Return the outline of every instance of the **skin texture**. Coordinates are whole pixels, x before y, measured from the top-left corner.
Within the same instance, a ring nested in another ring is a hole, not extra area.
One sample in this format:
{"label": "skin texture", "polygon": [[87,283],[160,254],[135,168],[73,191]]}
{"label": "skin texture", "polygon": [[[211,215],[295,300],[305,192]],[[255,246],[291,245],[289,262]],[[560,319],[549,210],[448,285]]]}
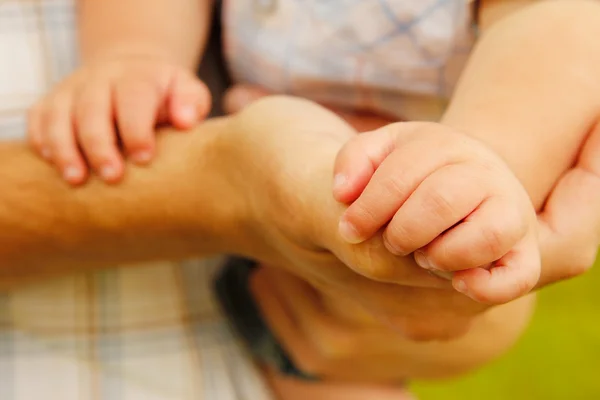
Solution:
{"label": "skin texture", "polygon": [[[337,199],[350,205],[340,220],[340,234],[350,243],[360,243],[382,229],[386,248],[394,254],[404,256],[412,253],[420,266],[437,274],[454,273],[453,285],[455,289],[482,303],[503,304],[529,293],[536,286],[540,273],[540,260],[535,212],[523,187],[503,160],[481,143],[441,124],[412,122],[391,124],[372,132],[365,133],[347,143],[337,156],[334,190]],[[433,254],[438,264],[432,264],[427,254]]]}
{"label": "skin texture", "polygon": [[[0,265],[2,287],[7,288],[62,273],[80,272],[110,264],[236,251],[281,267],[263,270],[273,271],[277,284],[269,284],[270,274],[257,275],[253,283],[258,299],[269,320],[302,368],[338,380],[364,380],[363,372],[371,371],[370,379],[389,389],[390,369],[385,365],[402,367],[393,377],[443,377],[472,369],[503,353],[518,337],[532,310],[531,298],[483,313],[483,307],[451,289],[448,284],[423,272],[411,259],[394,257],[385,250],[380,237],[354,246],[337,236],[337,221],[345,209],[330,194],[335,156],[354,132],[334,115],[309,102],[273,96],[258,102],[233,117],[205,122],[188,135],[159,134],[157,161],[147,168],[132,167],[121,186],[109,187],[96,180],[72,192],[45,163],[30,154],[22,143],[0,145],[2,179],[6,189],[0,193],[1,248]],[[575,168],[560,182],[541,217],[555,228],[541,248],[553,250],[549,274],[562,269],[564,276],[581,273],[587,264],[573,265],[570,238],[580,238],[579,250],[596,250],[600,223],[596,205],[600,199],[600,165],[594,164],[600,134],[591,138]],[[353,273],[344,263],[357,266],[366,263],[394,266],[402,286],[376,282]],[[462,336],[448,342],[418,343],[422,339]],[[304,294],[287,297],[278,292],[292,286]],[[286,307],[283,320],[272,308],[279,303]],[[560,215],[578,205],[578,212],[563,220]],[[580,180],[569,178],[583,175],[589,178],[583,191]],[[290,325],[290,319],[303,322],[301,326]],[[308,169],[305,160],[309,155],[313,161]],[[308,301],[291,301],[302,297]]]}
{"label": "skin texture", "polygon": [[[586,138],[596,128],[600,110],[600,88],[595,76],[600,64],[597,43],[584,37],[600,34],[600,8],[597,3],[556,1],[536,4],[497,22],[484,35],[473,53],[447,111],[438,125],[411,129],[432,132],[446,132],[448,136],[465,134],[484,143],[502,157],[525,187],[536,210],[540,210],[557,181],[569,168]],[[469,190],[482,190],[483,186],[443,188],[444,182],[459,183],[466,173],[446,168],[444,180],[434,178],[412,193],[403,181],[408,167],[427,163],[429,155],[412,161],[400,153],[414,144],[401,133],[411,130],[410,126],[396,125],[354,140],[339,157],[336,172],[343,184],[333,189],[338,200],[353,203],[343,217],[341,226],[360,240],[366,238],[391,219],[384,232],[390,251],[395,247],[402,249],[415,235],[406,225],[420,232],[413,221],[426,221],[426,214],[444,215],[443,205],[460,206],[448,197],[459,192],[466,197]],[[475,237],[460,243],[459,224],[435,242],[420,248],[420,264],[446,271],[477,267],[507,255],[516,265],[511,274],[504,276],[498,271],[499,279],[505,279],[504,289],[517,285],[523,290],[533,287],[532,274],[524,286],[516,270],[536,270],[531,256],[520,261],[514,259],[524,252],[523,246],[507,253],[509,243],[517,244],[518,219],[531,221],[524,216],[508,214],[510,204],[524,204],[517,195],[521,189],[504,181],[500,183],[492,168],[486,172],[488,181],[499,190],[489,201],[507,205],[505,211],[489,213],[478,220],[471,215],[467,218],[487,241],[478,244]],[[403,203],[406,195],[423,196],[423,191],[427,198],[440,198],[435,210],[418,209],[427,202],[415,200],[418,208]],[[484,279],[488,274],[480,270],[458,274],[455,285],[466,280]],[[445,154],[466,146],[458,140],[437,151],[442,163]],[[479,300],[492,300],[490,291],[467,284]],[[486,157],[490,162],[471,166],[469,174],[493,166],[493,157]],[[456,209],[457,221],[451,215],[443,228],[449,228],[466,216]],[[473,159],[476,144],[461,152],[464,160]],[[497,256],[486,259],[481,253],[486,249]],[[402,206],[398,212],[394,218],[393,205]],[[444,139],[443,135],[431,140],[438,143]],[[412,226],[402,215],[411,215]],[[542,45],[549,39],[556,47]],[[572,20],[582,21],[572,28]],[[566,102],[565,96],[575,100]],[[496,300],[507,299],[501,295]],[[399,193],[404,188],[408,193]]]}
{"label": "skin texture", "polygon": [[[325,315],[319,321],[346,321],[349,346],[329,348],[318,336],[308,336],[305,340],[312,358],[301,364],[310,371],[320,372],[337,379],[325,354],[350,356],[358,350],[365,351],[371,363],[369,348],[352,346],[354,328],[362,325],[369,332],[365,343],[379,346],[384,342],[372,340],[382,328],[389,339],[404,334],[418,338],[434,328],[437,335],[453,335],[464,332],[464,325],[482,311],[482,306],[452,290],[447,282],[432,276],[416,266],[411,258],[399,258],[386,251],[380,236],[357,246],[346,243],[337,234],[337,221],[345,208],[331,197],[330,189],[335,155],[355,132],[334,114],[310,102],[283,97],[273,97],[258,102],[233,117],[205,122],[188,135],[163,134],[159,136],[159,156],[149,168],[133,167],[121,185],[113,187],[94,181],[73,191],[43,162],[28,152],[24,144],[3,144],[0,148],[2,177],[6,188],[0,195],[0,219],[3,225],[0,252],[0,280],[5,288],[34,279],[75,271],[82,272],[105,265],[226,252],[236,252],[278,266],[326,299]],[[395,352],[405,354],[404,370],[411,376],[423,369],[440,374],[449,368],[464,368],[500,352],[516,337],[529,313],[529,306],[508,310],[502,317],[504,329],[499,333],[493,323],[494,334],[506,340],[472,342],[479,348],[477,360],[463,351],[449,351],[457,344],[450,342],[444,347],[451,356],[442,360],[437,357],[422,358],[432,351],[427,347],[411,349],[413,340],[403,340]],[[357,266],[366,263],[394,266],[398,284],[380,283],[354,273],[346,264]],[[340,370],[337,380],[358,378],[349,371]],[[305,324],[320,314],[311,311],[307,302]],[[345,312],[359,310],[359,320]],[[313,162],[307,167],[305,160],[309,155]],[[374,355],[387,350],[373,348]]]}
{"label": "skin texture", "polygon": [[[419,276],[418,280],[406,276],[396,277],[394,279],[409,282],[422,289],[394,287],[394,290],[387,290],[388,285],[372,285],[372,281],[367,284],[353,275],[339,272],[343,269],[331,268],[325,278],[317,267],[318,273],[309,269],[308,265],[297,261],[299,258],[308,264],[308,257],[313,266],[338,265],[336,260],[342,259],[356,266],[370,258],[364,254],[369,253],[369,256],[381,251],[381,242],[371,241],[368,246],[348,246],[335,235],[335,223],[332,231],[326,228],[325,233],[318,232],[315,226],[302,232],[296,225],[295,230],[289,229],[291,224],[281,226],[281,222],[276,223],[270,229],[258,228],[249,222],[252,209],[262,209],[256,205],[260,204],[260,199],[252,199],[253,207],[241,207],[241,211],[234,206],[222,206],[223,209],[213,215],[218,218],[207,224],[208,219],[196,220],[194,217],[199,215],[192,212],[198,210],[186,202],[175,205],[171,196],[167,197],[173,206],[173,209],[165,210],[166,206],[157,207],[151,200],[145,210],[135,217],[128,216],[124,221],[120,218],[106,220],[106,217],[89,211],[100,204],[106,205],[108,200],[116,201],[115,209],[109,208],[107,214],[121,216],[128,214],[127,210],[131,211],[132,204],[139,205],[140,195],[147,196],[141,200],[147,200],[160,197],[161,184],[174,185],[175,189],[182,190],[176,178],[179,175],[175,171],[182,172],[172,165],[173,160],[169,161],[161,157],[158,158],[166,163],[161,166],[168,172],[163,175],[164,181],[154,180],[156,177],[150,178],[145,171],[134,167],[131,178],[128,177],[124,183],[123,192],[104,198],[103,191],[94,180],[90,187],[97,187],[93,193],[80,195],[78,202],[72,203],[71,200],[61,196],[65,193],[53,182],[44,189],[31,189],[34,186],[27,183],[35,183],[35,178],[25,172],[25,181],[9,173],[6,175],[12,179],[7,182],[9,186],[16,184],[16,187],[26,187],[32,191],[28,193],[37,195],[48,196],[49,200],[57,194],[59,197],[50,202],[50,204],[75,206],[76,213],[66,212],[63,215],[43,218],[45,212],[34,206],[27,206],[27,198],[12,195],[11,203],[23,212],[33,211],[33,216],[41,215],[43,217],[30,224],[29,233],[33,232],[34,239],[23,235],[19,238],[7,239],[7,248],[1,250],[16,263],[12,265],[13,274],[7,272],[6,284],[16,279],[15,270],[19,270],[18,266],[36,265],[33,254],[15,255],[17,249],[42,249],[49,261],[58,256],[55,267],[81,265],[74,263],[67,254],[74,254],[76,262],[78,256],[82,261],[93,255],[101,254],[101,250],[110,249],[119,244],[115,240],[121,239],[129,247],[112,256],[125,258],[126,260],[147,259],[165,254],[170,257],[183,256],[194,252],[211,252],[211,249],[228,248],[228,246],[222,244],[221,237],[228,237],[230,243],[236,243],[246,255],[260,256],[274,264],[289,262],[288,269],[294,272],[295,275],[306,277],[304,281],[311,282],[311,286],[317,289],[320,299],[315,314],[308,313],[308,306],[304,309],[293,305],[296,308],[287,311],[292,315],[312,315],[305,320],[311,321],[316,330],[328,327],[327,321],[335,321],[334,316],[346,322],[351,310],[360,309],[361,324],[377,326],[371,315],[392,316],[402,314],[403,316],[400,323],[391,323],[396,331],[413,338],[439,337],[464,331],[464,328],[455,328],[472,321],[474,315],[478,315],[482,310],[479,306],[463,300],[463,297],[456,297],[457,301],[449,301],[456,294],[444,291],[442,295],[440,290],[433,291],[422,288],[441,284],[433,281],[421,282],[421,278],[427,279],[416,271],[416,266],[406,259],[406,267]],[[595,207],[600,198],[600,189],[598,184],[598,165],[592,156],[599,140],[594,135],[589,140],[579,159],[576,151],[569,162],[577,161],[576,166],[568,172],[558,184],[546,205],[541,210],[540,218],[546,224],[542,225],[542,250],[543,250],[544,269],[540,285],[583,273],[591,265],[598,243],[598,220]],[[327,366],[342,358],[340,354],[344,354],[346,360],[354,360],[352,353],[357,350],[354,347],[345,347],[331,340],[328,343],[326,335],[313,335],[304,340],[314,357],[310,361],[307,370],[326,372]],[[329,227],[330,215],[336,215],[335,212],[320,214],[321,210],[336,211],[336,205],[324,207],[324,203],[320,203],[318,208],[315,199],[321,197],[315,196],[311,205],[309,201],[299,204],[285,191],[280,192],[277,184],[287,183],[290,177],[300,177],[292,172],[299,172],[285,168],[282,176],[272,182],[271,194],[280,193],[280,199],[288,207],[293,204],[299,211],[313,208],[314,214],[307,213],[313,217],[318,214],[324,220],[312,219],[312,224]],[[31,158],[20,158],[24,154],[18,145],[8,150],[16,150],[16,159],[7,162],[7,167],[16,165],[26,171],[32,166],[47,177],[48,171],[45,172],[40,164],[33,163]],[[197,177],[200,182],[217,183],[217,194],[230,194],[234,190],[224,185],[215,176],[206,176],[203,172]],[[166,239],[164,243],[161,241],[161,249],[154,250],[154,253],[144,253],[144,246],[136,240],[152,241],[156,236]],[[510,327],[513,336],[508,334],[506,342],[501,343],[502,349],[495,349],[483,353],[490,358],[505,350],[507,343],[511,343],[520,327]],[[146,179],[147,187],[155,188],[155,191],[142,191],[142,193],[134,193],[133,188],[126,185],[135,184],[137,178]],[[484,362],[485,359],[460,363],[460,360],[451,366],[456,367],[453,371],[461,371],[460,368],[469,369]],[[403,299],[407,304],[418,305],[411,309],[389,305],[388,301],[398,302],[398,292],[403,292]],[[283,161],[277,158],[258,158],[249,165],[256,167],[257,160],[270,160],[265,170],[276,166],[280,167]],[[275,242],[278,245],[265,246],[260,240],[276,238],[281,232],[288,232],[283,239],[280,237]],[[173,233],[188,228],[188,232],[202,232],[182,239]],[[236,239],[236,237],[245,237],[247,230],[262,233],[252,240]],[[366,293],[364,303],[354,308],[356,293]],[[156,221],[173,220],[173,225],[170,228],[158,228]],[[24,272],[23,268],[16,274],[27,280],[36,269]],[[441,376],[449,373],[448,364],[437,367]],[[406,359],[407,376],[419,376],[414,370],[410,372],[411,364]],[[263,149],[255,153],[264,156],[275,150],[273,148]],[[528,312],[522,313],[527,307],[520,307],[521,316],[515,320],[526,320]],[[290,216],[294,223],[300,223],[302,213]],[[56,223],[69,222],[65,228],[49,228]],[[18,225],[11,215],[3,215],[3,220],[13,221],[12,226]],[[190,143],[182,142],[179,149],[190,151]],[[159,150],[164,142],[167,150],[171,139],[160,139]],[[386,256],[376,258],[382,264],[392,261]],[[41,275],[59,272],[59,269],[50,268]],[[225,217],[221,221],[218,216],[236,216],[234,223]],[[270,219],[264,217],[276,213],[272,210],[262,215],[263,221]],[[210,220],[213,216],[210,206],[205,209]],[[284,257],[280,253],[282,249],[289,250],[288,256]],[[489,343],[473,342],[472,346],[489,345]],[[285,215],[285,207],[273,208]],[[563,212],[574,207],[576,211],[570,214]],[[248,183],[239,178],[240,187]],[[315,249],[328,249],[324,252],[315,253]],[[424,314],[431,317],[420,323]],[[125,229],[125,221],[132,224],[130,228]],[[274,147],[278,149],[286,146],[281,143]],[[229,172],[233,178],[240,172]],[[294,119],[290,115],[287,118],[288,123]],[[294,254],[294,265],[289,254]],[[135,237],[140,232],[144,233],[140,238]],[[414,363],[419,357],[410,357]],[[4,266],[7,271],[11,269],[6,263]],[[18,240],[25,242],[24,247],[21,246]],[[120,211],[116,210],[117,205],[123,207]],[[378,296],[374,292],[380,291],[383,295]],[[377,323],[386,318],[376,318]],[[309,223],[310,220],[305,218],[303,223]],[[304,179],[298,179],[295,182],[304,182]],[[257,145],[249,146],[253,151]],[[204,155],[202,151],[193,155]],[[501,331],[498,336],[503,336],[505,332]],[[400,265],[396,259],[395,267]],[[263,116],[268,114],[262,109]],[[342,211],[340,210],[337,215],[338,219]],[[200,195],[199,204],[203,204]],[[306,194],[313,193],[307,189]],[[228,230],[234,225],[236,229]],[[320,320],[313,317],[322,316]],[[431,353],[431,349],[423,351]],[[247,113],[243,118],[249,118]],[[264,130],[264,125],[258,125]],[[291,163],[286,158],[285,163]],[[331,175],[328,184],[331,185]],[[365,126],[371,122],[364,122]],[[180,211],[188,215],[179,214]],[[154,225],[148,221],[155,221]],[[256,172],[262,169],[253,169]],[[259,179],[258,182],[265,183]],[[317,185],[312,186],[313,190]],[[98,265],[102,260],[97,261]]]}
{"label": "skin texture", "polygon": [[55,165],[66,181],[74,185],[83,184],[91,170],[108,183],[117,183],[124,175],[123,155],[142,165],[149,163],[155,155],[155,141],[154,128],[159,124],[169,124],[180,129],[189,129],[205,117],[210,109],[211,99],[207,88],[195,75],[195,67],[206,43],[212,14],[212,0],[151,0],[79,0],[78,17],[81,66],[31,108],[29,119],[29,140],[34,149],[44,158]]}
{"label": "skin texture", "polygon": [[[600,228],[596,205],[600,199],[600,166],[595,155],[600,147],[600,134],[597,123],[599,106],[597,82],[594,78],[598,69],[597,44],[590,39],[598,27],[599,9],[597,4],[587,1],[554,1],[529,7],[504,19],[494,16],[498,24],[493,24],[480,43],[467,69],[450,107],[440,122],[487,144],[502,156],[526,189],[538,213],[542,271],[537,287],[582,274],[593,264],[600,241]],[[281,325],[281,337],[289,336],[299,328],[288,321],[301,320],[305,310],[295,302],[285,302],[284,298],[289,288],[278,278],[281,295],[262,302],[265,314],[279,315],[276,304],[286,304],[287,323],[277,317],[272,318],[273,326]],[[306,326],[313,332],[323,329],[323,334],[312,334],[314,357],[324,362],[344,358],[331,349],[345,348],[338,336],[331,334],[332,326],[324,322]],[[328,317],[335,315],[344,320],[370,319],[359,309],[340,305],[323,293],[317,303],[328,310]],[[238,86],[226,98],[226,109],[235,110],[266,94],[259,88]],[[433,332],[440,322],[422,316],[426,322],[404,325],[412,327],[401,331],[414,339],[436,338]],[[343,117],[360,131],[373,130],[389,122],[379,117],[342,113]],[[397,281],[393,271],[376,268],[377,263],[360,265],[367,276],[382,281]],[[290,341],[289,348],[302,348],[293,353],[301,363],[306,357],[302,346]],[[385,365],[380,359],[375,365],[388,370],[401,367],[391,361]],[[543,45],[549,41],[566,50],[558,53],[552,46]],[[467,309],[454,304],[457,314]],[[540,108],[525,107],[521,104],[539,104]],[[583,23],[575,27],[571,22],[576,19]],[[574,93],[566,102],[564,93]],[[255,290],[256,297],[261,298],[262,290]],[[315,360],[306,361],[307,369]],[[507,40],[516,44],[506,47]],[[269,279],[257,276],[257,281]],[[479,365],[475,362],[466,369]],[[518,64],[510,60],[521,60]]]}

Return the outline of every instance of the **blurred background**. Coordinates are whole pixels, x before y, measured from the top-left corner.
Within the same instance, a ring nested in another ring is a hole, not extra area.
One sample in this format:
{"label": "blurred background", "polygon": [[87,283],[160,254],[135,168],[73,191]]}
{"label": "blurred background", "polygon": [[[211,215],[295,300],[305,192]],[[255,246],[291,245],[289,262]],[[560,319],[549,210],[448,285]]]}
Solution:
{"label": "blurred background", "polygon": [[500,400],[542,399],[546,400],[571,399],[600,399],[600,259],[591,271],[584,276],[543,289],[540,293],[538,307],[532,323],[525,335],[512,351],[504,357],[477,372],[458,380],[439,383],[415,383],[414,388],[421,400],[467,400],[471,399]]}

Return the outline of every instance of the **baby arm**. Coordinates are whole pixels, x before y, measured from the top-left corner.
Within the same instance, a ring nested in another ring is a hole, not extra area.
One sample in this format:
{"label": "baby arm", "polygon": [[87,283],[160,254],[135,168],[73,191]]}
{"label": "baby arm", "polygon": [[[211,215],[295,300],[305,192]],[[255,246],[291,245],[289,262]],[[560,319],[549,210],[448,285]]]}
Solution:
{"label": "baby arm", "polygon": [[207,114],[210,107],[210,95],[205,85],[195,77],[195,69],[207,38],[211,16],[212,0],[80,0],[78,17],[80,49],[82,65],[32,108],[29,120],[29,139],[34,148],[45,158],[54,163],[64,179],[73,184],[83,183],[87,175],[87,164],[107,182],[115,182],[122,177],[124,166],[120,151],[119,141],[126,155],[141,164],[149,162],[155,154],[154,127],[160,123],[169,123],[181,129],[190,128]]}
{"label": "baby arm", "polygon": [[[600,45],[593,39],[600,34],[600,5],[590,1],[557,1],[532,5],[498,20],[484,33],[473,54],[446,113],[440,122],[448,131],[461,132],[486,144],[504,159],[525,188],[535,208],[539,211],[558,179],[572,164],[582,144],[597,125],[600,108],[600,82],[597,78],[600,67]],[[378,154],[362,158],[338,160],[336,171],[338,184],[333,191],[337,199],[347,203],[354,202],[342,218],[343,226],[353,228],[355,240],[361,240],[380,223],[369,214],[379,211],[379,203],[395,196],[396,183],[391,181],[378,199],[363,204],[359,195],[375,169],[370,160]],[[466,242],[458,259],[455,252],[436,251],[436,247],[423,248],[421,265],[434,265],[444,271],[454,271],[473,254],[472,247]],[[388,244],[400,246],[409,239],[401,231],[385,232]],[[381,148],[380,154],[392,151],[388,148]],[[495,231],[500,232],[503,225],[497,225]],[[353,209],[371,211],[354,213]]]}

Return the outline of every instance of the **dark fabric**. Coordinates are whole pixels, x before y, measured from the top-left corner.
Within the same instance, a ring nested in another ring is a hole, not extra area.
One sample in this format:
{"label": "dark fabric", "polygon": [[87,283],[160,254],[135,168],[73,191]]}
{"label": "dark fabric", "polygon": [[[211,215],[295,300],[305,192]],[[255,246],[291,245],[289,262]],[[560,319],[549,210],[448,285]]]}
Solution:
{"label": "dark fabric", "polygon": [[198,74],[210,89],[213,99],[213,105],[210,115],[211,117],[223,115],[222,102],[222,96],[224,92],[231,83],[225,64],[222,51],[221,8],[221,1],[216,0],[213,15],[212,28],[205,53],[198,71]]}
{"label": "dark fabric", "polygon": [[480,11],[481,1],[479,0],[475,0],[473,3],[473,12],[475,23],[476,24],[478,25],[480,21]]}
{"label": "dark fabric", "polygon": [[215,280],[215,291],[219,303],[228,319],[230,325],[234,331],[243,342],[254,358],[274,368],[284,375],[290,376],[306,380],[315,380],[315,377],[306,374],[296,367],[286,351],[280,344],[269,328],[252,296],[249,287],[249,280],[256,267],[256,263],[250,260],[239,258],[230,258]]}

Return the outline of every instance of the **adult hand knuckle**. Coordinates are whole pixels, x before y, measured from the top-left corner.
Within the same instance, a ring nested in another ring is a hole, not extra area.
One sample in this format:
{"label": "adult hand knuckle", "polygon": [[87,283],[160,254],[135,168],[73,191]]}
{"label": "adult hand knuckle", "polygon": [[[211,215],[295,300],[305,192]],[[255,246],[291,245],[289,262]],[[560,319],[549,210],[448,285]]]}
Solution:
{"label": "adult hand knuckle", "polygon": [[357,268],[357,272],[358,272],[365,277],[372,280],[382,282],[394,282],[395,273],[394,268],[387,263],[378,262],[375,258],[369,257],[364,257],[361,261]]}

